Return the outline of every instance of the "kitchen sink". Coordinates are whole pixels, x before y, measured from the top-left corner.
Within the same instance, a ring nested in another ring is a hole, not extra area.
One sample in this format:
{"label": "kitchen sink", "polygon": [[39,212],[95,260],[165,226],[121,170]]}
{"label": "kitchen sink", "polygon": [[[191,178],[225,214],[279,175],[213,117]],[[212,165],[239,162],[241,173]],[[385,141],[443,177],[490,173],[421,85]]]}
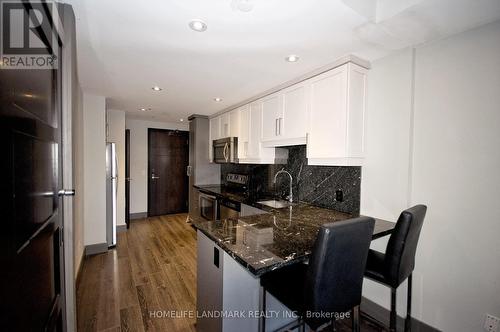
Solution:
{"label": "kitchen sink", "polygon": [[264,200],[262,201],[257,201],[257,203],[273,208],[275,208],[277,209],[291,206],[296,204],[283,200]]}

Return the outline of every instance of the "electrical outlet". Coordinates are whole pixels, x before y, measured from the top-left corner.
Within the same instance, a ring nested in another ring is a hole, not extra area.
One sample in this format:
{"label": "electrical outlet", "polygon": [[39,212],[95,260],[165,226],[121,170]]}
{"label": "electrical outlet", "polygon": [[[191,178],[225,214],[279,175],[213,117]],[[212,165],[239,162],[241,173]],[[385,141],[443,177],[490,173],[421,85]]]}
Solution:
{"label": "electrical outlet", "polygon": [[498,332],[498,330],[500,322],[500,318],[487,314],[486,317],[485,321],[484,326],[485,331],[492,332]]}

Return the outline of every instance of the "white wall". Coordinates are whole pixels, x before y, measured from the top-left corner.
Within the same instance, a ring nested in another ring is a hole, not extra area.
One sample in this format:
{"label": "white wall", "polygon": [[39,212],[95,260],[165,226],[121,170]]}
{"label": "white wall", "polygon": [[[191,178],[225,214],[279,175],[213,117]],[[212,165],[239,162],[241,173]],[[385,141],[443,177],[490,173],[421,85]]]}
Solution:
{"label": "white wall", "polygon": [[107,117],[108,133],[107,142],[111,142],[115,143],[117,157],[118,161],[117,206],[117,226],[125,225],[125,152],[125,112],[118,110],[107,110]]}
{"label": "white wall", "polygon": [[130,130],[130,175],[131,179],[130,184],[130,213],[142,213],[147,212],[147,192],[148,142],[148,128],[169,129],[188,130],[188,123],[170,123],[146,121],[131,119],[126,118],[126,128]]}
{"label": "white wall", "polygon": [[[395,221],[401,212],[409,206],[408,196],[409,186],[410,145],[412,97],[412,49],[407,49],[372,63],[372,69],[368,72],[367,93],[366,140],[366,159],[362,169],[361,194],[361,214],[374,216],[388,220]],[[363,296],[387,308],[390,308],[390,295],[388,288],[381,286],[373,281],[365,278],[363,288]],[[387,243],[387,237],[372,242],[371,248],[383,252]],[[398,301],[398,308],[405,308],[405,297],[399,296]],[[401,295],[406,292],[406,281],[399,289]]]}
{"label": "white wall", "polygon": [[500,248],[499,244],[500,224],[500,103],[500,21],[484,28],[465,33],[441,42],[418,49],[416,68],[414,157],[411,201],[416,202],[428,202],[429,209],[417,261],[423,276],[421,300],[433,306],[423,305],[420,314],[422,318],[448,331],[481,331],[485,313],[489,312],[500,318]]}
{"label": "white wall", "polygon": [[84,244],[87,245],[106,243],[106,179],[105,168],[106,164],[105,157],[105,97],[101,96],[92,95],[84,93],[83,97],[84,145],[84,166],[83,170],[84,174]]}
{"label": "white wall", "polygon": [[[374,62],[369,74],[368,109],[368,155],[362,178],[361,213],[394,219],[404,207],[419,203],[428,204],[428,212],[423,228],[417,252],[413,294],[413,317],[444,331],[482,331],[485,312],[500,317],[500,250],[498,244],[500,206],[497,202],[500,195],[500,129],[500,29],[500,21],[492,24],[417,48],[415,58],[415,88],[408,90],[412,83],[412,58],[410,50]],[[362,295],[389,308],[389,289],[366,280]],[[405,313],[404,307],[406,286],[399,289],[398,303],[400,316]],[[372,247],[383,250],[385,241],[377,241]],[[412,114],[412,93],[415,101]]]}

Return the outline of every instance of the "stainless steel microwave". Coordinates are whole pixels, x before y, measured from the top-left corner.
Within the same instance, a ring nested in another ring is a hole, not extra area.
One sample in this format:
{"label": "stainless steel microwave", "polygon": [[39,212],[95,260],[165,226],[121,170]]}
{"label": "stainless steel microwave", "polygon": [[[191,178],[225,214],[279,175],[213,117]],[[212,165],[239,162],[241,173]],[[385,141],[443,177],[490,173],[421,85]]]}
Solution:
{"label": "stainless steel microwave", "polygon": [[213,140],[213,154],[214,162],[219,163],[238,163],[237,152],[238,154],[237,141],[238,141],[237,137],[228,137],[223,139]]}

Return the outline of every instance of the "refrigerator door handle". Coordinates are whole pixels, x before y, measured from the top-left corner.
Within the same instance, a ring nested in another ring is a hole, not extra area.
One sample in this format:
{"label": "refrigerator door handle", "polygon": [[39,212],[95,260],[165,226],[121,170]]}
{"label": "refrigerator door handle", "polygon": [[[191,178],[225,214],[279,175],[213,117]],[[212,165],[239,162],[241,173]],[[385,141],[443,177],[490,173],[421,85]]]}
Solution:
{"label": "refrigerator door handle", "polygon": [[58,191],[58,196],[75,196],[75,192],[76,193],[74,189],[63,189]]}

